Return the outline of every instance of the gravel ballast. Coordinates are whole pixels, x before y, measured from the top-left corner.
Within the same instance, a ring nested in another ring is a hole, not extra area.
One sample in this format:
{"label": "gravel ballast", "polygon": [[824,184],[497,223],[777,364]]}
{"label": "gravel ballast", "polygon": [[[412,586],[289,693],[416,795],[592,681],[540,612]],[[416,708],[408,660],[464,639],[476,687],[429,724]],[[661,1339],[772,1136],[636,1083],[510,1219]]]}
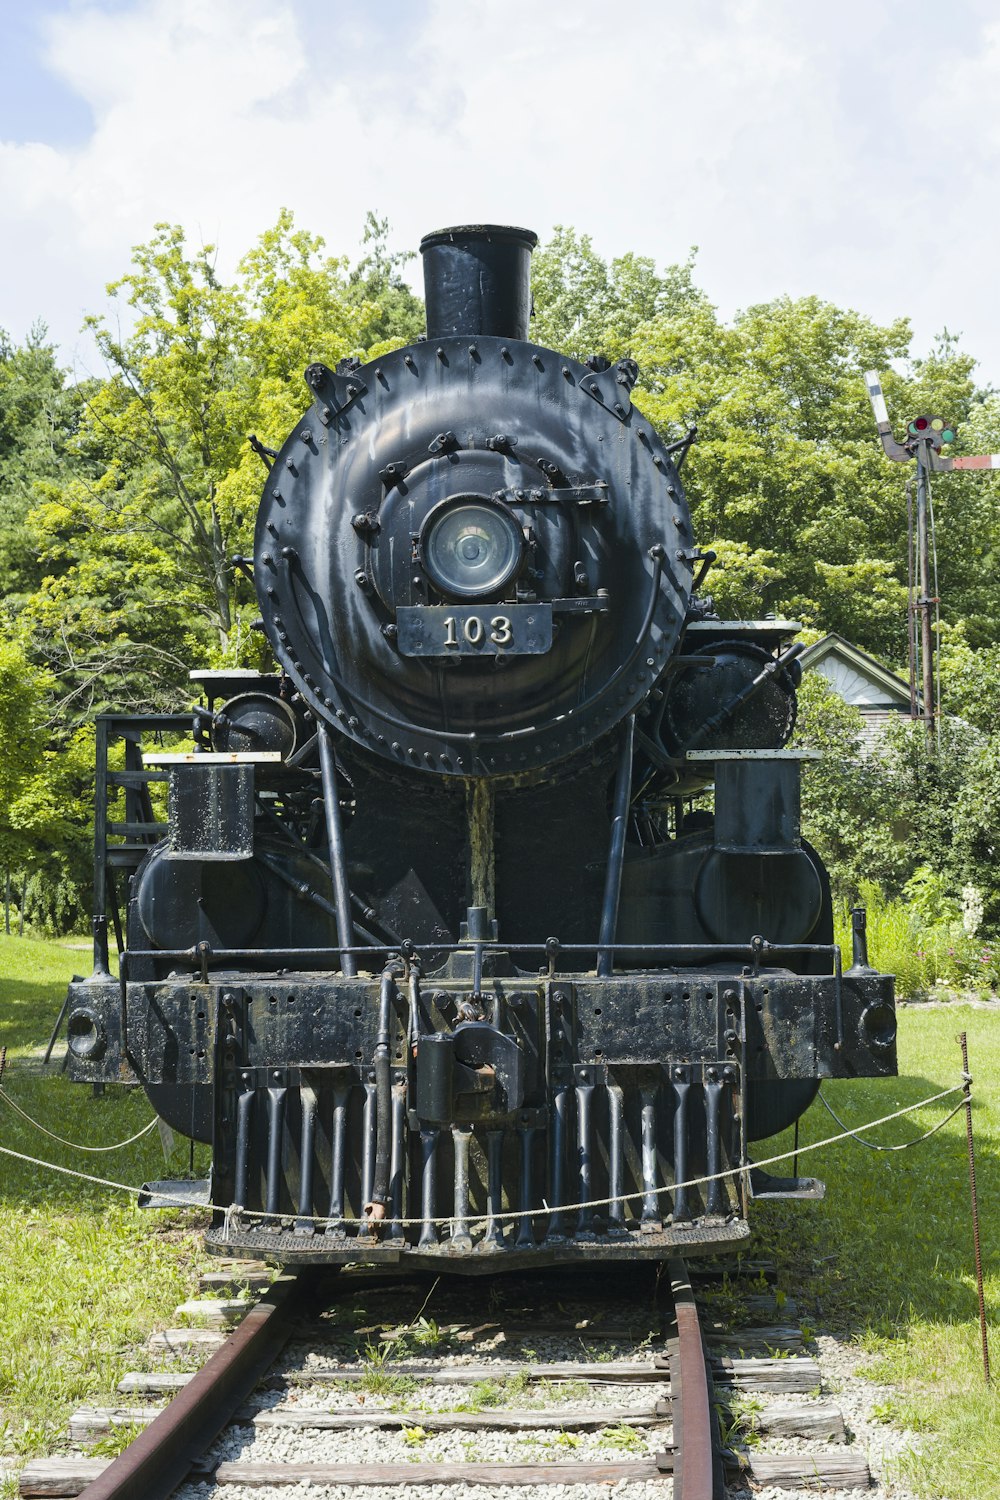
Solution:
{"label": "gravel ballast", "polygon": [[[258,1393],[252,1404],[262,1412],[300,1413],[387,1411],[406,1413],[411,1428],[300,1429],[247,1424],[228,1429],[211,1451],[215,1462],[273,1464],[539,1464],[577,1462],[646,1462],[671,1440],[670,1417],[626,1432],[604,1429],[561,1432],[559,1410],[582,1412],[627,1407],[649,1417],[667,1393],[666,1381],[615,1383],[615,1365],[653,1357],[649,1338],[592,1343],[586,1329],[507,1338],[501,1329],[480,1331],[471,1339],[453,1335],[432,1348],[421,1348],[412,1328],[386,1356],[387,1365],[404,1361],[416,1384],[403,1390],[369,1391],[359,1382],[288,1385]],[[875,1413],[894,1393],[859,1374],[864,1357],[847,1342],[824,1332],[807,1351],[821,1362],[823,1399],[841,1408],[851,1449],[867,1458],[874,1479],[869,1500],[916,1500],[893,1475],[897,1459],[920,1438],[881,1422]],[[551,1418],[551,1425],[525,1432],[422,1429],[420,1415],[473,1408],[488,1418],[497,1408],[476,1398],[469,1383],[432,1385],[421,1382],[419,1373],[472,1365],[506,1374],[512,1361],[523,1360],[527,1370],[536,1363],[576,1365],[587,1359],[600,1361],[602,1384],[521,1381],[502,1393],[503,1407]],[[265,1488],[226,1484],[224,1500],[436,1500],[594,1500],[593,1484],[519,1485],[296,1485]],[[280,1369],[286,1376],[343,1365],[356,1369],[374,1363],[365,1345],[382,1350],[391,1340],[379,1339],[377,1323],[404,1328],[415,1312],[413,1290],[405,1295],[389,1294],[366,1303],[370,1315],[354,1326],[336,1316],[326,1323],[333,1336],[318,1346],[299,1341],[289,1346]],[[658,1480],[627,1480],[598,1486],[600,1495],[632,1500],[665,1500],[673,1488],[667,1475]],[[845,1445],[765,1435],[753,1452],[782,1454],[843,1456]],[[431,1309],[439,1325],[515,1321],[512,1311],[470,1317],[467,1307],[441,1292]],[[617,1301],[607,1320],[657,1323],[648,1294],[638,1288],[632,1304]],[[804,1492],[770,1485],[752,1489],[744,1483],[728,1489],[733,1500],[781,1500]],[[177,1491],[180,1500],[217,1500],[210,1484],[192,1483]],[[824,1500],[858,1500],[859,1490],[823,1489]],[[808,1406],[810,1396],[782,1396],[783,1402]],[[559,1308],[559,1316],[571,1316],[569,1301]],[[594,1309],[580,1303],[581,1317]]]}

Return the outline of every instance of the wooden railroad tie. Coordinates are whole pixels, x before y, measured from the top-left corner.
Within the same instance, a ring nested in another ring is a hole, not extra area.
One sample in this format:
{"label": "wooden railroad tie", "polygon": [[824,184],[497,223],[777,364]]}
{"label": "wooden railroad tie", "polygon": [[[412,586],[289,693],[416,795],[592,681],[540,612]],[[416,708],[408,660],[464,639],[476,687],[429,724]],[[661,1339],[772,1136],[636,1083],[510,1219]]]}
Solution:
{"label": "wooden railroad tie", "polygon": [[[235,1423],[262,1429],[320,1430],[391,1429],[421,1427],[428,1431],[475,1430],[535,1431],[540,1430],[584,1430],[626,1424],[639,1429],[670,1423],[673,1404],[668,1400],[641,1407],[616,1405],[581,1410],[555,1407],[538,1410],[491,1409],[479,1412],[387,1411],[355,1407],[324,1411],[244,1407],[236,1414]],[[831,1442],[846,1443],[844,1418],[836,1406],[826,1402],[802,1403],[777,1402],[762,1407],[753,1414],[754,1429],[763,1435],[805,1437]],[[70,1439],[81,1445],[92,1443],[121,1427],[143,1427],[158,1414],[158,1407],[82,1407],[70,1417]]]}
{"label": "wooden railroad tie", "polygon": [[[443,1464],[421,1463],[323,1464],[254,1464],[233,1462],[192,1470],[193,1477],[210,1478],[216,1486],[233,1485],[255,1488],[293,1485],[305,1482],[318,1485],[420,1486],[424,1485],[601,1484],[659,1479],[669,1468],[669,1454],[666,1463],[646,1460],[528,1464]],[[805,1490],[823,1487],[868,1489],[871,1476],[863,1454],[770,1454],[756,1450],[740,1458],[741,1471],[756,1485],[774,1484]],[[110,1460],[75,1458],[32,1460],[21,1473],[20,1494],[26,1500],[76,1496],[105,1470]]]}

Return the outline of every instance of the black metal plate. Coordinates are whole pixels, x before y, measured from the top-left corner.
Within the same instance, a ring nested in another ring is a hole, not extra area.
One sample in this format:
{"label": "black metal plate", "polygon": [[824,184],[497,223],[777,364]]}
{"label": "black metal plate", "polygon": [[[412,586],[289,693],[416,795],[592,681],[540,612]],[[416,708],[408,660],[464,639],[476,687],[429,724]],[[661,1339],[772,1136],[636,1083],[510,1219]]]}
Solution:
{"label": "black metal plate", "polygon": [[552,604],[541,603],[515,605],[503,604],[472,606],[401,606],[397,612],[397,644],[402,655],[414,657],[517,655],[543,654],[551,648],[553,636]]}

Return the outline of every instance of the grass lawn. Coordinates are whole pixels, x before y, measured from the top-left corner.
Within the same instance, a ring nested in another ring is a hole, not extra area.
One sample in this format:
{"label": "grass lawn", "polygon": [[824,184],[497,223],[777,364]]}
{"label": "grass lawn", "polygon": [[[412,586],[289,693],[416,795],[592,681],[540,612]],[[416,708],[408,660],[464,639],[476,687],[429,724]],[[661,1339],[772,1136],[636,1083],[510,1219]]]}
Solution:
{"label": "grass lawn", "polygon": [[[144,1338],[155,1326],[168,1326],[176,1303],[192,1294],[202,1259],[199,1228],[182,1214],[141,1213],[126,1194],[59,1175],[0,1154],[0,1454],[24,1457],[56,1450],[65,1438],[67,1416],[78,1403],[114,1401],[116,1383],[127,1368],[142,1367]],[[114,1089],[101,1099],[62,1076],[41,1077],[38,1049],[47,1039],[73,973],[89,972],[90,950],[0,935],[0,1046],[8,1047],[4,1090],[29,1114],[52,1131],[75,1142],[101,1145],[129,1138],[153,1117],[142,1091]],[[37,1133],[0,1100],[0,1145],[37,1158],[128,1184],[183,1172],[188,1160],[184,1142],[166,1164],[158,1131],[122,1151],[93,1155],[60,1144]]]}
{"label": "grass lawn", "polygon": [[[964,1110],[931,1139],[906,1152],[875,1153],[849,1140],[800,1157],[799,1172],[821,1177],[827,1184],[826,1200],[794,1211],[763,1203],[756,1225],[769,1251],[788,1267],[789,1283],[806,1306],[815,1297],[821,1322],[852,1333],[866,1354],[864,1373],[899,1389],[885,1416],[921,1433],[922,1452],[903,1461],[903,1477],[918,1494],[952,1500],[1000,1500],[1000,1385],[988,1390],[983,1381],[974,1269]],[[853,1128],[960,1081],[961,1055],[955,1036],[966,1030],[974,1085],[974,1129],[987,1314],[995,1379],[1000,1383],[1000,1339],[996,1339],[1000,1294],[1000,1009],[958,1004],[910,1005],[899,1009],[900,1079],[830,1083],[823,1090],[837,1114]],[[943,1117],[953,1101],[944,1101],[873,1132],[882,1144],[910,1141]],[[800,1144],[823,1140],[840,1129],[817,1101],[800,1123]],[[760,1156],[791,1146],[792,1131],[757,1148]]]}
{"label": "grass lawn", "polygon": [[[958,1500],[1000,1500],[1000,1398],[982,1385],[970,1224],[964,1115],[959,1115],[934,1137],[911,1151],[877,1155],[850,1140],[803,1156],[798,1170],[826,1179],[828,1198],[819,1204],[759,1205],[754,1219],[761,1247],[777,1258],[810,1318],[852,1332],[864,1352],[870,1375],[899,1389],[885,1416],[921,1431],[923,1452],[906,1463],[906,1480],[918,1493]],[[122,1371],[143,1361],[142,1341],[154,1326],[168,1324],[176,1302],[191,1294],[201,1256],[195,1219],[138,1212],[125,1195],[0,1157],[0,1453],[26,1455],[58,1449],[73,1405],[110,1400]],[[1000,1009],[913,1005],[900,1012],[900,1079],[829,1084],[824,1091],[846,1123],[856,1126],[958,1081],[962,1064],[955,1034],[967,1030],[975,1089],[974,1115],[988,1314],[994,1326],[1000,1310]],[[72,973],[89,967],[89,952],[55,943],[0,937],[0,1045],[9,1048],[5,1089],[32,1116],[74,1142],[103,1143],[130,1137],[152,1117],[142,1092],[114,1090],[101,1099],[61,1077],[42,1078],[36,1051],[48,1036]],[[188,1161],[183,1145],[166,1164],[157,1132],[118,1153],[91,1157],[38,1135],[0,1102],[0,1145],[128,1184],[182,1172]],[[942,1117],[941,1104],[878,1131],[885,1143],[906,1141]],[[816,1103],[801,1123],[801,1145],[837,1133],[831,1117]],[[790,1132],[757,1148],[759,1157],[792,1144]],[[1000,1383],[1000,1345],[992,1350]]]}

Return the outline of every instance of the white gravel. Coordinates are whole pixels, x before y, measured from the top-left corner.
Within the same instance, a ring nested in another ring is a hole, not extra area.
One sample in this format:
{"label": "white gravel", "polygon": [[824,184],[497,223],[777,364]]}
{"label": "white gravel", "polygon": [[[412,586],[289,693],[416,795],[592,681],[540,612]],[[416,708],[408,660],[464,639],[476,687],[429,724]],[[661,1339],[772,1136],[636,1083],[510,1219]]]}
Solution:
{"label": "white gravel", "polygon": [[[411,1410],[420,1408],[433,1412],[454,1410],[470,1400],[473,1388],[468,1384],[425,1386],[409,1395],[381,1395],[364,1392],[357,1383],[344,1383],[332,1390],[324,1385],[263,1392],[254,1400],[262,1410],[276,1409],[313,1411],[350,1410]],[[579,1382],[532,1382],[525,1393],[506,1405],[518,1408],[542,1409],[556,1413],[561,1409],[598,1410],[603,1407],[631,1406],[649,1412],[664,1395],[663,1383],[609,1382],[582,1387]]]}
{"label": "white gravel", "polygon": [[[482,1430],[467,1431],[457,1430],[424,1432],[419,1426],[409,1429],[358,1429],[347,1431],[231,1428],[211,1449],[211,1458],[219,1462],[343,1464],[352,1463],[499,1463],[528,1464],[577,1461],[581,1462],[620,1461],[643,1458],[663,1447],[663,1428],[641,1429],[642,1450],[611,1446],[591,1432],[561,1433],[555,1417],[552,1428],[523,1433]],[[416,1435],[407,1441],[405,1430]]]}

